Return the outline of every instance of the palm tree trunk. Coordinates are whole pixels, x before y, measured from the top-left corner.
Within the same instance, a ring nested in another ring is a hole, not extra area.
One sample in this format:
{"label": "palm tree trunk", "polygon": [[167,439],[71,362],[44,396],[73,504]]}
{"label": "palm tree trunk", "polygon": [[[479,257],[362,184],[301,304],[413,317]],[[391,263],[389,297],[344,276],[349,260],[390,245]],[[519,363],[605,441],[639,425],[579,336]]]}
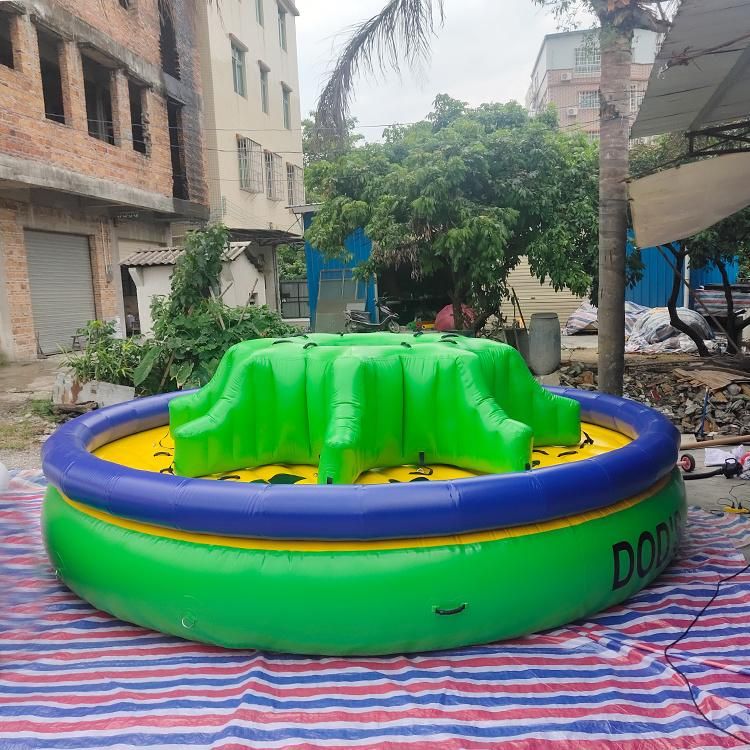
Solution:
{"label": "palm tree trunk", "polygon": [[625,322],[625,285],[627,218],[627,181],[629,165],[629,120],[627,115],[632,57],[632,31],[625,31],[603,24],[600,43],[601,58],[600,176],[599,234],[598,369],[599,375],[599,389],[608,393],[622,395],[624,367]]}

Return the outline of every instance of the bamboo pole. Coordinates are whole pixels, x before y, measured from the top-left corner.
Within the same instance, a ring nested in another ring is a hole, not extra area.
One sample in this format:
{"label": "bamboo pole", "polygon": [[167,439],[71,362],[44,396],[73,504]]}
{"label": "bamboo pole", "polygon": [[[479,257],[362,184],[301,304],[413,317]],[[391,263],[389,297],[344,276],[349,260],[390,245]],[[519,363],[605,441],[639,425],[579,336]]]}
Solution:
{"label": "bamboo pole", "polygon": [[750,443],[750,433],[744,435],[726,436],[699,442],[695,441],[680,445],[680,451],[693,450],[708,447],[736,445],[746,442]]}

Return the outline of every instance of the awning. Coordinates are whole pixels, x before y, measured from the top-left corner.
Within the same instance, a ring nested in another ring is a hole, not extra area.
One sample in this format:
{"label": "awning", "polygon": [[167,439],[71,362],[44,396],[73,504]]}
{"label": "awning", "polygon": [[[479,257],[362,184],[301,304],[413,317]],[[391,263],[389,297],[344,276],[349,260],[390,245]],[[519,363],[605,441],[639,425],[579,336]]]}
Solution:
{"label": "awning", "polygon": [[650,247],[689,237],[709,227],[728,216],[750,205],[750,152],[726,155],[687,164],[635,180],[629,185],[630,203],[636,241],[640,247]]}
{"label": "awning", "polygon": [[653,67],[647,91],[632,131],[632,137],[641,137],[673,132],[693,132],[714,124],[750,117],[750,0],[683,0]]}

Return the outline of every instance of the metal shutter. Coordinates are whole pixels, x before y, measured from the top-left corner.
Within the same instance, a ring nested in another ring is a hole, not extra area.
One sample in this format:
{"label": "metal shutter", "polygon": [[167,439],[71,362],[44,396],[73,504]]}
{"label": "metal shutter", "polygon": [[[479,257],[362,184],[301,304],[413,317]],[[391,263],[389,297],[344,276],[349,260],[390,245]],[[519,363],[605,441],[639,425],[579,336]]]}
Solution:
{"label": "metal shutter", "polygon": [[[527,258],[523,256],[515,270],[510,272],[507,282],[509,288],[513,287],[516,292],[526,324],[529,325],[532,314],[550,312],[558,314],[561,324],[565,323],[570,316],[580,305],[583,300],[566,289],[556,292],[548,280],[545,284],[540,284],[539,279],[532,274]],[[512,309],[512,302],[506,302],[503,309],[509,314]]]}
{"label": "metal shutter", "polygon": [[96,319],[89,241],[88,237],[84,236],[25,230],[25,239],[32,305],[35,329],[41,351],[45,354],[53,354],[71,347],[73,334],[90,320]]}

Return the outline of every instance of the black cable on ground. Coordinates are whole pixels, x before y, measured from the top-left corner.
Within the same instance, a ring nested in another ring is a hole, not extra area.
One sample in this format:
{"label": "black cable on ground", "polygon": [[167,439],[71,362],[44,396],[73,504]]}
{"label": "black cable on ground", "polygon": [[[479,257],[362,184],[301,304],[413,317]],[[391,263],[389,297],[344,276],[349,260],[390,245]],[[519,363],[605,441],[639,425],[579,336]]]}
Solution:
{"label": "black cable on ground", "polygon": [[693,627],[716,599],[720,591],[722,585],[750,570],[750,563],[731,575],[717,580],[715,591],[709,600],[693,619],[685,631],[676,639],[664,648],[663,655],[668,664],[680,677],[688,689],[693,704],[698,712],[707,723],[722,733],[740,742],[742,747],[750,747],[750,739],[745,739],[729,730],[723,728],[709,718],[699,705],[694,695],[692,684],[683,672],[673,662],[668,652],[688,635]]}

